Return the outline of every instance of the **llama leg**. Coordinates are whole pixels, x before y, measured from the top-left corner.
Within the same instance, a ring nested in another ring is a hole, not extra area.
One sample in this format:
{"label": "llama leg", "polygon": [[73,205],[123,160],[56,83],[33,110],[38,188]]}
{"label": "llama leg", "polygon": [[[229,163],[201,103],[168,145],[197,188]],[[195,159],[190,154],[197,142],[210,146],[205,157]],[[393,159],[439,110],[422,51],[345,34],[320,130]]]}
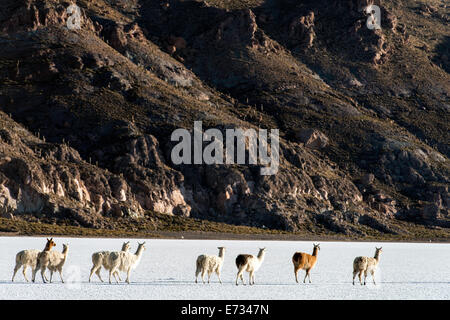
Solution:
{"label": "llama leg", "polygon": [[113,274],[117,284],[118,283],[120,282],[117,280],[117,276],[119,276],[119,280],[122,281],[120,278],[119,273],[116,269]]}
{"label": "llama leg", "polygon": [[238,285],[238,281],[240,277],[241,279],[241,270],[239,269],[237,273],[236,280],[236,287]]}
{"label": "llama leg", "polygon": [[49,280],[46,276],[45,271],[43,275],[43,276],[46,281],[48,282]]}
{"label": "llama leg", "polygon": [[252,285],[252,272],[249,272],[249,285]]}
{"label": "llama leg", "polygon": [[362,285],[362,274],[363,270],[359,270],[359,274],[358,275],[360,284]]}
{"label": "llama leg", "polygon": [[244,285],[246,285],[244,278],[244,274],[247,268],[248,267],[244,266],[241,271],[240,277],[243,284]]}
{"label": "llama leg", "polygon": [[91,276],[95,273],[99,279],[103,282],[102,278],[101,280],[100,272],[102,267],[100,266],[93,266],[91,270],[90,276],[89,279],[89,283],[91,280]]}
{"label": "llama leg", "polygon": [[309,283],[311,283],[310,274],[310,269],[306,269],[305,271],[306,271],[305,275],[305,279],[308,278],[309,279]]}
{"label": "llama leg", "polygon": [[198,283],[198,275],[200,274],[200,270],[198,269],[196,269],[195,276],[195,283]]}
{"label": "llama leg", "polygon": [[12,283],[14,280],[14,278],[19,268],[21,267],[20,264],[16,264],[14,268],[14,270],[12,278]]}
{"label": "llama leg", "polygon": [[253,271],[252,275],[252,279],[254,285],[255,283],[255,274]]}
{"label": "llama leg", "polygon": [[109,282],[111,285],[111,280],[112,270],[109,270]]}
{"label": "llama leg", "polygon": [[37,272],[37,268],[33,268],[35,269],[32,269],[32,281],[34,284],[35,280],[35,277]]}
{"label": "llama leg", "polygon": [[62,283],[64,283],[63,277],[62,274],[62,270],[58,270],[59,272],[60,278]]}
{"label": "llama leg", "polygon": [[364,272],[364,285],[366,285],[367,271],[366,269]]}
{"label": "llama leg", "polygon": [[298,275],[299,269],[298,269],[294,267],[294,271],[295,277],[296,282],[298,283]]}
{"label": "llama leg", "polygon": [[243,273],[243,268],[240,268],[238,271],[236,279],[236,285],[238,285],[238,282],[239,278],[241,279],[243,284],[245,285],[245,284],[242,273]]}
{"label": "llama leg", "polygon": [[104,282],[101,277],[100,271],[101,269],[100,267],[98,270],[97,268],[96,274],[102,283],[103,282]]}
{"label": "llama leg", "polygon": [[22,273],[23,271],[23,275],[26,281],[29,282],[29,281],[26,276],[26,273],[27,267],[25,264],[23,267]]}
{"label": "llama leg", "polygon": [[96,270],[95,264],[91,269],[89,278],[89,282],[91,282],[91,278],[94,273]]}
{"label": "llama leg", "polygon": [[357,271],[353,271],[353,285],[355,285],[355,278],[357,274]]}
{"label": "llama leg", "polygon": [[211,273],[209,270],[208,273],[208,285],[210,282]]}
{"label": "llama leg", "polygon": [[[44,266],[42,266],[40,270],[41,272],[41,276],[44,283],[47,283],[43,275],[44,275],[46,267]],[[50,278],[50,283],[51,281],[51,276]]]}
{"label": "llama leg", "polygon": [[50,283],[52,283],[52,281],[53,271],[49,271],[51,272],[50,277]]}
{"label": "llama leg", "polygon": [[305,271],[305,276],[303,282],[304,283],[306,283],[306,280],[308,273],[309,272]]}
{"label": "llama leg", "polygon": [[131,269],[130,267],[127,271],[127,276],[126,281],[129,285],[130,281],[129,281]]}
{"label": "llama leg", "polygon": [[201,276],[203,284],[205,284],[204,278],[206,271],[207,270],[202,270]]}
{"label": "llama leg", "polygon": [[220,270],[217,269],[216,272],[217,275],[220,283],[221,285],[222,283],[220,275]]}
{"label": "llama leg", "polygon": [[374,285],[376,285],[375,278],[375,276],[374,278],[375,272],[373,271],[371,271],[371,273]]}
{"label": "llama leg", "polygon": [[104,281],[102,280],[100,272],[102,268],[103,267],[99,266],[97,267],[96,267],[95,271],[94,271],[97,276],[100,280],[102,282]]}
{"label": "llama leg", "polygon": [[307,274],[308,272],[309,283],[312,283],[311,279],[310,272],[311,269],[308,269],[308,270]]}
{"label": "llama leg", "polygon": [[117,271],[115,271],[115,273],[119,279],[120,283],[122,280],[120,276],[120,273]]}

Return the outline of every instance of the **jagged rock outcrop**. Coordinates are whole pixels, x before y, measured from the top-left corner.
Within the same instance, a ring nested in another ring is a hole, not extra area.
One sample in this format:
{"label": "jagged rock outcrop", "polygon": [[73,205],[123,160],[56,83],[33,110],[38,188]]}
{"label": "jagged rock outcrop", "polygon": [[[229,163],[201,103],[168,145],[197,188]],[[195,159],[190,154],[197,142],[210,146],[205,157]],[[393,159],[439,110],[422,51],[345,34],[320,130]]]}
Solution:
{"label": "jagged rock outcrop", "polygon": [[127,215],[136,217],[142,215],[143,209],[131,193],[127,184],[123,178],[88,164],[83,161],[77,151],[63,144],[59,145],[47,143],[25,131],[2,112],[0,112],[0,123],[2,128],[0,132],[0,202],[2,206],[2,215],[11,217],[29,214],[48,214],[63,218],[70,212],[85,225],[92,226],[101,225],[101,217],[109,215],[120,216]]}
{"label": "jagged rock outcrop", "polygon": [[[67,12],[67,8],[70,3],[68,1],[63,3],[53,0],[49,1],[19,0],[13,3],[7,0],[3,5],[3,9],[0,18],[0,32],[5,33],[13,33],[21,31],[35,31],[40,28],[55,26],[62,26],[66,24],[69,15]],[[97,30],[90,19],[86,16],[85,12],[81,8],[81,25],[84,30]]]}
{"label": "jagged rock outcrop", "polygon": [[289,36],[294,46],[299,45],[297,44],[303,45],[307,48],[312,48],[314,40],[316,36],[314,29],[314,22],[315,16],[312,10],[308,15],[293,19],[289,26]]}
{"label": "jagged rock outcrop", "polygon": [[329,139],[323,133],[318,130],[313,129],[309,128],[305,128],[298,131],[297,134],[298,139],[305,144],[306,147],[313,149],[320,149],[324,148],[328,145],[329,141]]}

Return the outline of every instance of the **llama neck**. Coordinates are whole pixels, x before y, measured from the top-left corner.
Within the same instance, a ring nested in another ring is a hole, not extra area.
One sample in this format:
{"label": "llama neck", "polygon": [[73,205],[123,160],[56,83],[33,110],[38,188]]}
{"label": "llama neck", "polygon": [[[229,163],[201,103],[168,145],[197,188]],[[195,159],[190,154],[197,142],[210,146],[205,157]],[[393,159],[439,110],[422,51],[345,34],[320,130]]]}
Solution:
{"label": "llama neck", "polygon": [[224,250],[220,250],[219,253],[218,257],[223,259],[224,257]]}
{"label": "llama neck", "polygon": [[380,254],[378,251],[375,253],[374,259],[378,262],[379,262]]}
{"label": "llama neck", "polygon": [[43,251],[50,251],[51,249],[52,248],[48,245],[50,244],[46,244],[46,245]]}
{"label": "llama neck", "polygon": [[67,257],[68,253],[68,248],[65,248],[62,253],[63,255],[63,261],[65,261]]}
{"label": "llama neck", "polygon": [[265,253],[266,252],[262,251],[258,254],[257,258],[259,262],[262,262],[264,258],[265,254]]}
{"label": "llama neck", "polygon": [[135,257],[135,261],[138,261],[140,259],[143,252],[143,247],[138,247],[138,248],[134,256]]}
{"label": "llama neck", "polygon": [[312,256],[313,256],[317,257],[318,253],[318,248],[314,248],[313,251]]}

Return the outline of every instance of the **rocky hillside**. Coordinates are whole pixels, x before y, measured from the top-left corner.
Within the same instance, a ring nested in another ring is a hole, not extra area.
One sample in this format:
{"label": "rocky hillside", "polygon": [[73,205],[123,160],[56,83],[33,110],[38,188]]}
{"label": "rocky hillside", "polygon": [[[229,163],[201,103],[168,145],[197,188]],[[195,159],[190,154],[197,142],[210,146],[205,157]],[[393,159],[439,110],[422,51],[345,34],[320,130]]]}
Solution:
{"label": "rocky hillside", "polygon": [[[63,219],[85,227],[102,228],[106,219],[134,219],[159,213],[235,224],[293,231],[324,229],[340,233],[365,236],[368,228],[380,233],[408,234],[408,227],[419,224],[449,232],[450,124],[450,6],[444,1],[398,1],[345,0],[333,1],[254,0],[163,1],[147,0],[80,0],[75,3],[81,8],[81,30],[68,30],[67,25],[69,1],[5,0],[0,3],[0,216],[13,219]],[[174,165],[170,156],[174,143],[170,141],[171,132],[179,127],[192,131],[194,121],[203,121],[203,129],[252,128],[280,129],[280,168],[276,175],[260,176],[260,165]],[[373,2],[381,8],[381,31],[366,28],[365,7]],[[394,221],[409,221],[400,228]]]}

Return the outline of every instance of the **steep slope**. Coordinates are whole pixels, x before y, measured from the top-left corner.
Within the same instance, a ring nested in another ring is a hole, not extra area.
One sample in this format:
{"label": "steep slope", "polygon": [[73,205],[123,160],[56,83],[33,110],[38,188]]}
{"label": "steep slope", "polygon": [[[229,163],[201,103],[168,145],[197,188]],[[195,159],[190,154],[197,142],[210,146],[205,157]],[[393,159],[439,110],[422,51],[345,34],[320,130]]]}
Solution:
{"label": "steep slope", "polygon": [[[35,215],[74,219],[84,226],[102,227],[102,217],[139,217],[154,212],[292,231],[324,227],[337,232],[363,234],[367,226],[379,232],[406,233],[389,223],[398,218],[447,228],[449,219],[448,100],[450,85],[444,57],[438,54],[420,55],[399,26],[417,9],[392,1],[382,8],[388,18],[381,31],[373,32],[360,26],[365,19],[360,9],[368,4],[361,1],[332,3],[276,1],[247,3],[234,1],[231,7],[221,2],[170,1],[78,1],[82,14],[82,29],[73,31],[66,28],[68,1],[3,1],[0,19],[0,120],[0,205],[2,214],[7,217]],[[260,165],[174,165],[169,157],[174,144],[169,137],[177,127],[192,130],[194,121],[203,121],[203,128],[280,128],[280,169],[276,175],[262,177],[259,173]],[[433,17],[423,17],[425,21],[448,26],[440,6]],[[439,40],[429,51],[440,50]]]}

